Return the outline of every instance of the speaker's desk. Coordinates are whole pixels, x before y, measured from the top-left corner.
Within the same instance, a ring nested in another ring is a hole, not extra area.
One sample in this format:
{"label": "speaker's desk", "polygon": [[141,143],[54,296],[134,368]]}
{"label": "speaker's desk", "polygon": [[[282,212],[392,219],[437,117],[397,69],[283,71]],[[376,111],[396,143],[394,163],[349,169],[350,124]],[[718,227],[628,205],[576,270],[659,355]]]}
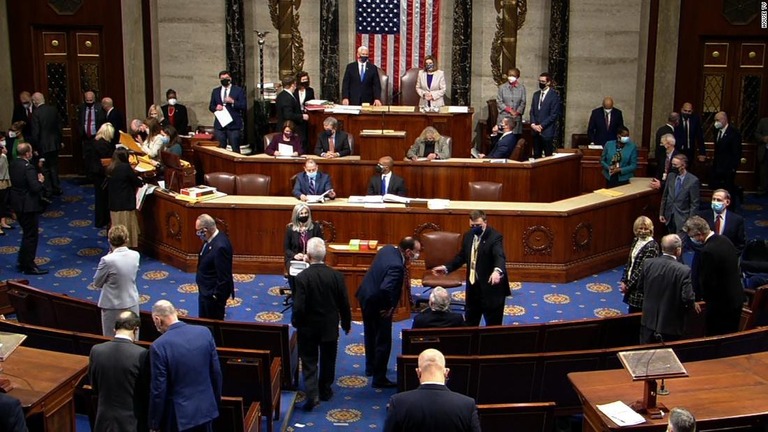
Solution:
{"label": "speaker's desk", "polygon": [[[326,239],[345,244],[350,239],[376,239],[381,244],[397,244],[403,236],[412,235],[426,224],[433,224],[446,231],[465,232],[468,228],[468,215],[471,210],[482,209],[488,214],[488,223],[503,234],[508,270],[511,280],[567,282],[623,264],[626,260],[633,237],[632,223],[639,214],[654,217],[658,214],[658,193],[648,188],[648,178],[636,178],[631,184],[615,188],[623,195],[614,197],[591,193],[551,203],[451,201],[447,209],[409,208],[401,204],[387,204],[382,208],[367,208],[360,204],[350,204],[343,198],[311,205],[314,220],[326,221]],[[195,233],[195,220],[201,214],[208,213],[219,221],[219,226],[231,239],[235,253],[234,264],[236,272],[261,272],[282,273],[284,265],[283,238],[293,208],[299,201],[291,197],[228,196],[194,204],[182,201],[165,192],[157,191],[147,198],[140,214],[142,227],[140,241],[143,251],[185,271],[194,272],[201,244]],[[420,269],[423,263],[418,261],[414,269]]]}
{"label": "speaker's desk", "polygon": [[[455,200],[469,200],[469,181],[487,181],[503,183],[501,201],[536,202],[553,202],[580,195],[581,152],[570,153],[558,153],[554,156],[523,163],[519,162],[496,163],[475,159],[454,158],[443,161],[427,161],[417,162],[396,160],[393,172],[404,179],[410,197],[441,198]],[[226,172],[238,175],[250,173],[260,173],[271,177],[270,196],[292,196],[292,175],[303,172],[304,158],[276,158],[263,154],[252,156],[244,156],[215,147],[194,146],[198,173]],[[317,161],[320,170],[330,175],[337,196],[365,195],[369,178],[375,174],[376,160],[364,161],[354,156],[335,159],[326,159],[310,156]]]}

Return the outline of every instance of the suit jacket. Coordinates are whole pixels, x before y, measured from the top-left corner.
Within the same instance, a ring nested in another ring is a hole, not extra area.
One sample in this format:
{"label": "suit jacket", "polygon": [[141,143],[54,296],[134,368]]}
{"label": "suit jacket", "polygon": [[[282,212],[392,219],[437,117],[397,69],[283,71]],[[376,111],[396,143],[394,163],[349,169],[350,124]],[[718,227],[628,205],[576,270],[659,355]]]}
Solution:
{"label": "suit jacket", "polygon": [[241,130],[243,126],[242,114],[247,108],[247,102],[245,92],[241,87],[231,84],[229,90],[228,96],[234,100],[234,103],[223,103],[222,98],[222,86],[217,87],[212,90],[209,106],[209,112],[215,113],[217,105],[222,105],[229,111],[233,121],[223,128],[216,118],[214,124],[215,129],[222,130]]}
{"label": "suit jacket", "polygon": [[323,238],[323,231],[321,226],[314,222],[312,229],[308,230],[308,234],[302,242],[302,237],[300,232],[293,230],[290,224],[286,227],[286,231],[284,239],[284,255],[286,266],[286,272],[291,260],[294,260],[294,256],[299,253],[306,254],[306,242],[313,237]]}
{"label": "suit jacket", "polygon": [[338,339],[339,322],[341,322],[341,328],[347,333],[351,327],[351,311],[346,287],[343,274],[322,263],[314,263],[296,276],[293,297],[294,301],[292,311],[291,324],[300,332],[318,335],[321,341],[334,341]]}
{"label": "suit jacket", "polygon": [[547,140],[555,137],[557,123],[562,115],[562,101],[560,95],[551,87],[539,108],[539,102],[542,91],[539,90],[534,93],[531,106],[530,119],[531,124],[539,124],[543,129],[540,135]]}
{"label": "suit jacket", "polygon": [[174,110],[173,118],[173,122],[171,122],[171,118],[169,111],[170,105],[166,104],[161,107],[165,120],[170,124],[174,126],[180,135],[188,134],[189,130],[189,123],[188,114],[186,106],[178,103],[172,106]]}
{"label": "suit jacket", "polygon": [[[27,111],[23,105],[17,103],[14,107],[11,124],[20,121],[24,121],[25,125],[22,131],[23,135],[27,137],[32,137],[31,120],[31,115],[28,115]],[[33,106],[33,113],[34,111],[34,104]]]}
{"label": "suit jacket", "polygon": [[[420,98],[419,106],[441,107],[445,105],[444,98],[446,90],[445,73],[441,70],[436,70],[432,75],[431,87],[427,81],[427,72],[423,70],[419,70],[415,89]],[[428,92],[432,93],[433,100],[427,101],[423,96]]]}
{"label": "suit jacket", "polygon": [[[86,162],[86,169],[88,174],[101,176],[102,178],[105,174],[105,167],[101,164],[101,159],[111,158],[115,150],[115,146],[111,143],[103,139],[88,141],[84,146],[84,158]],[[101,187],[100,183],[95,185],[95,187]]]}
{"label": "suit jacket", "polygon": [[[664,184],[665,180],[666,182],[665,174],[668,174],[666,165],[667,155],[665,149],[659,154],[657,154],[657,164],[656,169],[655,178]],[[671,167],[671,159],[680,153],[677,149],[673,149],[672,153],[669,157],[670,163],[670,169]]]}
{"label": "suit jacket", "polygon": [[705,155],[706,153],[701,119],[698,115],[692,114],[688,120],[688,130],[686,130],[685,124],[685,120],[681,117],[679,124],[675,129],[676,149],[691,155]]}
{"label": "suit jacket", "polygon": [[362,82],[360,76],[359,63],[356,61],[347,65],[342,82],[342,99],[348,99],[350,105],[360,105],[363,103],[369,103],[373,104],[375,100],[381,100],[381,85],[378,68],[369,61],[365,63],[365,72]]}
{"label": "suit jacket", "polygon": [[692,307],[695,295],[692,288],[690,268],[667,254],[662,256],[645,260],[638,284],[639,291],[643,293],[644,297],[641,320],[641,325],[662,334],[683,335],[685,327],[686,309]]}
{"label": "suit jacket", "polygon": [[11,208],[17,213],[31,213],[43,211],[43,207],[40,202],[40,198],[43,191],[43,183],[38,181],[37,171],[33,165],[28,161],[21,158],[17,158],[12,161],[9,168],[9,175],[11,183],[10,200]]}
{"label": "suit jacket", "polygon": [[[665,124],[656,131],[654,143],[655,147],[651,149],[654,153],[655,157],[657,161],[661,161],[665,156],[666,150],[661,144],[661,139],[663,135],[675,133],[675,128],[669,124]],[[677,141],[675,151],[679,152],[677,148]]]}
{"label": "suit jacket", "polygon": [[94,286],[101,289],[98,306],[103,309],[127,309],[139,303],[139,296],[136,284],[136,275],[139,268],[140,257],[138,252],[124,246],[118,248],[101,258],[94,277]]}
{"label": "suit jacket", "polygon": [[[279,151],[279,144],[290,144],[292,147],[294,152],[298,152],[298,155],[303,155],[303,149],[300,136],[299,134],[293,134],[289,142],[283,141],[283,134],[275,134],[269,144],[265,150],[266,155],[274,156],[275,151]],[[282,155],[285,156],[291,156],[289,155]]]}
{"label": "suit jacket", "polygon": [[364,277],[357,291],[356,296],[363,310],[381,311],[396,307],[402,291],[405,271],[405,259],[399,248],[393,245],[386,245],[379,250]]}
{"label": "suit jacket", "polygon": [[[498,296],[505,297],[511,295],[506,268],[506,259],[503,244],[503,235],[491,227],[487,225],[485,230],[481,235],[475,265],[476,278],[474,286],[469,281],[469,268],[471,261],[472,247],[474,239],[474,235],[471,230],[464,234],[461,249],[452,261],[446,264],[448,274],[467,264],[467,273],[466,285],[468,293],[472,289],[479,289],[483,292],[483,296]],[[503,272],[501,280],[498,285],[491,285],[488,280],[496,267]]]}
{"label": "suit jacket", "polygon": [[[349,141],[349,137],[346,132],[337,130],[335,133],[334,142],[334,151],[338,153],[340,157],[351,155],[351,149]],[[321,156],[330,150],[329,143],[329,138],[323,131],[318,135],[318,140],[314,151],[317,156]]]}
{"label": "suit jacket", "polygon": [[125,211],[136,210],[136,192],[138,187],[142,186],[143,182],[136,174],[128,163],[118,163],[108,177],[108,185],[109,207],[110,211]]}
{"label": "suit jacket", "polygon": [[[301,172],[296,178],[293,189],[293,195],[298,199],[302,195],[310,195],[310,181],[306,172]],[[315,195],[321,195],[327,191],[333,189],[331,179],[329,175],[323,172],[317,171],[315,182]]]}
{"label": "suit jacket", "polygon": [[215,344],[210,330],[206,327],[176,322],[150,346],[151,374],[149,413],[149,428],[161,430],[185,430],[212,421],[219,415],[218,404],[221,398],[222,377]]}
{"label": "suit jacket", "polygon": [[58,110],[52,105],[48,104],[44,104],[37,107],[34,111],[32,117],[32,135],[30,142],[35,150],[41,155],[52,152],[57,152],[61,149],[62,136]]}
{"label": "suit jacket", "polygon": [[618,128],[624,125],[624,121],[622,111],[614,107],[610,113],[610,123],[606,126],[605,115],[605,111],[603,107],[599,107],[592,111],[589,120],[587,133],[590,141],[597,145],[603,145],[607,142],[613,140],[615,141],[618,134]]}
{"label": "suit jacket", "polygon": [[719,132],[716,133],[714,150],[713,171],[721,173],[734,173],[737,169],[741,159],[742,149],[742,140],[740,132],[734,126],[729,124],[721,139],[717,139]]}
{"label": "suit jacket", "polygon": [[[438,155],[438,159],[449,159],[451,156],[451,150],[447,138],[442,135],[439,140],[435,142],[434,149],[434,153]],[[413,157],[426,157],[427,155],[425,151],[425,143],[423,139],[417,138],[413,145],[408,149],[406,156],[409,159]]]}
{"label": "suit jacket", "polygon": [[234,297],[234,286],[232,269],[233,263],[233,250],[230,242],[226,235],[221,230],[209,242],[204,245],[199,257],[197,269],[196,280],[198,291],[201,296],[211,296],[215,295],[219,298],[226,298],[230,296]]}
{"label": "suit jacket", "polygon": [[412,328],[437,328],[458,327],[462,327],[465,325],[464,318],[461,314],[449,311],[438,311],[427,308],[413,318]]}
{"label": "suit jacket", "polygon": [[384,427],[384,432],[413,431],[468,432],[477,432],[481,430],[477,410],[474,399],[458,393],[453,392],[444,385],[438,384],[422,384],[417,389],[393,395],[389,400],[387,416]]}
{"label": "suit jacket", "polygon": [[315,99],[315,93],[313,88],[312,87],[308,87],[305,92],[304,99],[303,101],[300,100],[300,96],[299,89],[297,86],[297,88],[293,93],[294,98],[298,102],[300,106],[304,106],[308,100],[309,101]]}
{"label": "suit jacket", "polygon": [[148,351],[126,339],[116,338],[112,340],[96,345],[91,349],[88,369],[90,382],[98,399],[98,407],[94,427],[94,431],[123,431],[127,432],[144,431],[148,430],[147,423],[150,368]]}
{"label": "suit jacket", "polygon": [[[635,144],[630,141],[625,143],[621,152],[621,159],[619,163],[621,170],[619,174],[619,181],[626,181],[633,177],[637,166],[638,152]],[[617,143],[615,138],[604,143],[604,146],[601,159],[601,164],[603,168],[603,174],[606,179],[610,179],[609,171],[614,155],[618,152]]]}
{"label": "suit jacket", "polygon": [[[740,215],[726,209],[724,212],[725,216],[725,226],[724,224],[722,235],[728,238],[736,248],[739,256],[740,256],[746,244],[746,240],[744,218]],[[715,215],[714,211],[710,209],[698,211],[699,216],[706,220],[709,225],[711,230],[714,232],[715,228]]]}
{"label": "suit jacket", "polygon": [[625,283],[627,291],[624,295],[623,302],[634,307],[641,307],[643,303],[643,293],[638,290],[638,283],[645,260],[658,257],[660,254],[659,244],[653,239],[642,246],[635,256],[633,265],[631,254],[635,247],[639,239],[635,238],[632,243],[629,256],[622,276],[621,281]]}
{"label": "suit jacket", "polygon": [[517,137],[511,132],[505,135],[499,135],[499,134],[491,136],[492,150],[484,157],[491,159],[508,159],[515,149],[517,142]]}
{"label": "suit jacket", "polygon": [[115,130],[115,133],[112,140],[112,144],[118,144],[120,137],[119,131],[128,132],[125,123],[124,117],[122,113],[116,108],[112,108],[106,115],[106,122],[111,123]]}
{"label": "suit jacket", "polygon": [[727,310],[738,308],[743,304],[744,298],[738,254],[736,248],[726,236],[712,235],[705,242],[700,251],[701,263],[699,278],[699,285],[702,291],[703,298],[707,304],[707,314],[714,309]]}
{"label": "suit jacket", "polygon": [[[102,107],[101,103],[95,101],[92,107],[94,119],[94,132],[91,137],[95,136],[101,126],[106,120],[106,115]],[[85,125],[88,107],[83,102],[78,109],[78,121],[79,133],[81,138],[86,138],[86,134]]]}
{"label": "suit jacket", "polygon": [[673,173],[669,173],[663,192],[660,209],[660,215],[665,217],[668,222],[674,220],[675,226],[679,232],[687,219],[695,215],[698,210],[699,204],[699,195],[700,183],[698,178],[688,171],[683,178],[682,185],[676,196],[675,192],[677,175]]}
{"label": "suit jacket", "polygon": [[21,403],[17,398],[0,392],[0,430],[10,432],[28,432],[25,416]]}
{"label": "suit jacket", "polygon": [[[521,134],[523,125],[522,118],[525,112],[527,96],[526,95],[526,89],[521,81],[516,81],[515,86],[506,83],[499,86],[496,99],[497,107],[499,112],[495,124],[500,125],[503,118],[507,117],[516,121],[515,128],[511,131],[516,134]],[[507,106],[519,114],[514,116],[506,111]]]}
{"label": "suit jacket", "polygon": [[276,106],[277,128],[280,132],[285,121],[290,120],[296,124],[298,128],[302,128],[305,122],[303,116],[302,107],[292,93],[288,92],[287,90],[283,90],[276,96]]}
{"label": "suit jacket", "polygon": [[[387,193],[405,197],[407,194],[407,189],[403,178],[391,173],[390,181],[387,187]],[[381,175],[377,174],[370,178],[367,190],[367,195],[381,195]]]}

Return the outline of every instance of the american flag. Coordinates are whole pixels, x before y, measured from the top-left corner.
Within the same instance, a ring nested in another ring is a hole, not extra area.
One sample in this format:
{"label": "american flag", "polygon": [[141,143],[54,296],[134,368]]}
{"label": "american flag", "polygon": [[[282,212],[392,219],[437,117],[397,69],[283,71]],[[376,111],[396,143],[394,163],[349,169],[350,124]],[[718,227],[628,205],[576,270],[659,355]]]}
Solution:
{"label": "american flag", "polygon": [[365,46],[369,48],[370,61],[382,69],[390,78],[394,95],[399,92],[400,77],[409,69],[423,67],[423,58],[427,55],[437,55],[439,38],[440,0],[357,0],[356,17],[356,47]]}

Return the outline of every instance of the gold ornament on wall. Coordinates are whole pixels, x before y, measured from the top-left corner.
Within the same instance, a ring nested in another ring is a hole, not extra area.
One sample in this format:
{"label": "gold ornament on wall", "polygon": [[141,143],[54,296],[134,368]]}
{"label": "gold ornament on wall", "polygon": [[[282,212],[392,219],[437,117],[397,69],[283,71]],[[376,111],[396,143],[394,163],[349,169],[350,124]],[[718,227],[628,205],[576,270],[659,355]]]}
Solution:
{"label": "gold ornament on wall", "polygon": [[285,38],[290,39],[290,58],[286,58],[288,53],[282,52],[278,52],[278,56],[280,60],[279,68],[281,76],[290,66],[291,74],[295,74],[303,70],[305,57],[303,46],[303,38],[299,29],[300,23],[300,16],[298,11],[301,5],[301,0],[291,0],[291,6],[292,14],[291,18],[290,29],[281,28],[280,4],[280,0],[268,0],[268,6],[273,27],[278,30],[278,40]]}
{"label": "gold ornament on wall", "polygon": [[[495,7],[498,14],[496,21],[496,30],[491,46],[490,63],[491,61],[491,73],[496,84],[499,85],[506,81],[505,68],[514,66],[515,62],[517,43],[517,33],[523,27],[527,13],[527,0],[495,0]],[[516,12],[514,16],[512,14]]]}

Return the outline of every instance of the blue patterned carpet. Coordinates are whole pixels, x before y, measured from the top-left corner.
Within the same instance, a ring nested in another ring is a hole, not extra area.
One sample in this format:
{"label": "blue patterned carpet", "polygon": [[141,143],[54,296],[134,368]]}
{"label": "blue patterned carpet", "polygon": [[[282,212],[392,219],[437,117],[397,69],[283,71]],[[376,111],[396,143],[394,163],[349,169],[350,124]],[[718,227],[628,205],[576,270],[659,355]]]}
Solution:
{"label": "blue patterned carpet", "polygon": [[[41,217],[41,233],[37,261],[39,266],[51,270],[49,275],[30,277],[17,272],[15,267],[20,235],[20,229],[9,230],[0,239],[0,270],[3,279],[27,278],[34,287],[96,301],[99,293],[87,289],[100,258],[108,249],[105,232],[92,226],[93,186],[82,186],[71,179],[63,182],[65,194]],[[616,268],[567,284],[512,282],[512,293],[505,308],[505,324],[519,324],[613,316],[626,311],[617,288],[622,269]],[[335,396],[331,402],[323,402],[311,413],[294,410],[289,429],[314,430],[328,430],[339,424],[347,424],[347,430],[375,430],[383,427],[387,400],[394,390],[373,390],[362,369],[364,362],[362,323],[355,322],[351,334],[340,338],[336,375]],[[290,323],[289,312],[283,314],[282,298],[277,290],[286,284],[281,275],[237,274],[236,279],[237,298],[229,301],[226,320]],[[170,300],[184,313],[197,314],[196,286],[193,273],[187,273],[148,257],[142,257],[138,284],[143,308],[149,309],[154,302],[164,298]],[[768,199],[749,196],[742,210],[747,220],[747,238],[766,237]],[[394,359],[399,354],[401,329],[410,327],[410,320],[395,324],[389,377],[394,380]],[[413,296],[422,296],[421,280],[413,280]],[[463,288],[449,290],[455,300],[463,300]],[[300,391],[297,403],[303,403],[303,397]]]}

